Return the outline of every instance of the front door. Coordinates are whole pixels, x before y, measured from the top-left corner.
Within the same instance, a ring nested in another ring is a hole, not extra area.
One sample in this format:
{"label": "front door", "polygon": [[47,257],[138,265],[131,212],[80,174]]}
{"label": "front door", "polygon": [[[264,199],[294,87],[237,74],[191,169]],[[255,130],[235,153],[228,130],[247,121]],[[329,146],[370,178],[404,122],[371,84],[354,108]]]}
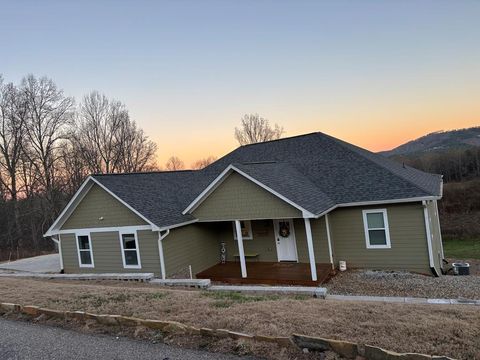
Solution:
{"label": "front door", "polygon": [[274,220],[275,237],[277,252],[278,261],[298,261],[294,228],[293,227],[293,220],[289,219],[284,220]]}

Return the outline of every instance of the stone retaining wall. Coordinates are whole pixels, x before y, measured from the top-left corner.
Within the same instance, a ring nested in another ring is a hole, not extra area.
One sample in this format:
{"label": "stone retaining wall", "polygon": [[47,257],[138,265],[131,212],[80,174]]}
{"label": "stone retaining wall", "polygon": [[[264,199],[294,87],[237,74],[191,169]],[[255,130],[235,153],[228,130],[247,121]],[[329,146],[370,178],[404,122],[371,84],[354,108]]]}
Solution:
{"label": "stone retaining wall", "polygon": [[294,345],[301,349],[307,349],[311,351],[332,351],[343,357],[350,359],[383,360],[453,360],[445,356],[435,356],[413,353],[397,353],[373,346],[343,341],[295,334],[289,337],[275,337],[259,335],[253,335],[221,329],[198,328],[173,321],[154,320],[116,315],[93,314],[81,311],[63,311],[43,308],[36,306],[26,306],[10,303],[0,303],[0,315],[7,314],[21,314],[35,318],[42,316],[50,318],[69,320],[73,319],[82,322],[89,320],[93,320],[100,324],[108,326],[119,326],[132,327],[143,326],[166,334],[183,335],[198,335],[207,337],[226,338],[238,340],[275,343],[283,347]]}

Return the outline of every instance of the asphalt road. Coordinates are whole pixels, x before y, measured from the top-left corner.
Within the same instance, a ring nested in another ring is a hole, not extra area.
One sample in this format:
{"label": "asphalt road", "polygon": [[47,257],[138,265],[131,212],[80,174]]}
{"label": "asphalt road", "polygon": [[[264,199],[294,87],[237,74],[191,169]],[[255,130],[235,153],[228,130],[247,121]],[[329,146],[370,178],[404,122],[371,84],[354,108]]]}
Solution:
{"label": "asphalt road", "polygon": [[202,351],[183,349],[163,344],[156,344],[124,338],[119,338],[103,335],[91,335],[49,326],[9,320],[0,318],[0,360],[39,360],[100,359],[104,360],[113,359],[117,360],[150,359],[174,360],[178,359],[187,360],[201,359],[230,360],[242,358],[231,355],[214,354]]}

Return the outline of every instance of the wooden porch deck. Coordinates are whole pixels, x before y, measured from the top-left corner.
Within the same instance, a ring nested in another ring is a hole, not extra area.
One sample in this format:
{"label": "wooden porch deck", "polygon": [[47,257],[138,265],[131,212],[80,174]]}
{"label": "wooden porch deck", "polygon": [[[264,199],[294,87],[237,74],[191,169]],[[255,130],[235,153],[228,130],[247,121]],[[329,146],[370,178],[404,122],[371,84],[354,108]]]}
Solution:
{"label": "wooden porch deck", "polygon": [[219,263],[197,274],[196,277],[200,279],[210,279],[213,281],[236,284],[255,284],[278,285],[292,285],[315,286],[325,283],[333,274],[331,264],[316,264],[317,276],[317,281],[312,281],[310,267],[309,263],[277,262],[247,262],[246,266],[247,270],[247,278],[242,278],[241,273],[241,267],[239,262],[227,262],[224,264]]}

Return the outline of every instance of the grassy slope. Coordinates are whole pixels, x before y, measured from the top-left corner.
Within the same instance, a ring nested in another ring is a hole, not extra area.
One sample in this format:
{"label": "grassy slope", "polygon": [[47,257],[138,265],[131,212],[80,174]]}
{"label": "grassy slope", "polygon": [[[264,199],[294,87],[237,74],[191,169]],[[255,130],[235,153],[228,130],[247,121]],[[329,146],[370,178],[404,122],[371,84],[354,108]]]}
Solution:
{"label": "grassy slope", "polygon": [[472,239],[456,240],[448,239],[444,241],[444,250],[446,258],[467,259],[480,259],[480,239]]}

